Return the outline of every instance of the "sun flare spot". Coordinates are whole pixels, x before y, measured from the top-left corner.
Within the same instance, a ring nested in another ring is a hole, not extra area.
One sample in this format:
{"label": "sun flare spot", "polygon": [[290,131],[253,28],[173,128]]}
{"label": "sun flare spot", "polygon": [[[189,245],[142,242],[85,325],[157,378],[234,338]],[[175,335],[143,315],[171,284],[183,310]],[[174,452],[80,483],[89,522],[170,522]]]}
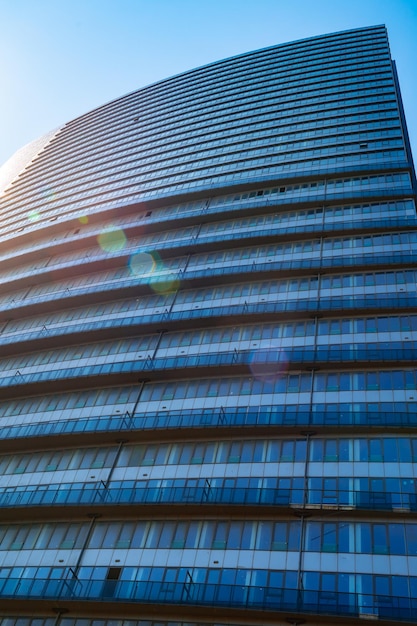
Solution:
{"label": "sun flare spot", "polygon": [[260,348],[252,353],[249,367],[254,377],[271,383],[280,378],[288,371],[288,357],[282,348],[277,346],[269,346],[271,347]]}
{"label": "sun flare spot", "polygon": [[157,262],[154,258],[152,254],[143,252],[139,252],[131,256],[128,263],[131,274],[138,277],[147,275],[153,272],[156,268]]}
{"label": "sun flare spot", "polygon": [[40,214],[38,211],[34,210],[33,210],[28,213],[27,217],[30,222],[35,222],[39,220],[40,218]]}
{"label": "sun flare spot", "polygon": [[98,237],[98,242],[103,251],[108,252],[117,252],[122,250],[126,247],[127,240],[126,236],[123,230],[115,227],[110,227],[101,233]]}

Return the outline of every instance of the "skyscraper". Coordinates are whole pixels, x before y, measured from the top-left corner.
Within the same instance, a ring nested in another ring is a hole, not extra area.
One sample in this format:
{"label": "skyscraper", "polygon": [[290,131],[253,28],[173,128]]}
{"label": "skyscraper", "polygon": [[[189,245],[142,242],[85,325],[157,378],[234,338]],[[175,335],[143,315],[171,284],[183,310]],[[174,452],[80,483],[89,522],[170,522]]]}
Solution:
{"label": "skyscraper", "polygon": [[417,530],[416,245],[415,176],[396,74],[384,27],[378,26],[307,39],[231,58],[146,87],[75,119],[38,142],[21,156],[0,199],[1,222],[0,495],[0,613],[4,626],[143,626],[212,624],[363,623],[363,618],[417,621]]}

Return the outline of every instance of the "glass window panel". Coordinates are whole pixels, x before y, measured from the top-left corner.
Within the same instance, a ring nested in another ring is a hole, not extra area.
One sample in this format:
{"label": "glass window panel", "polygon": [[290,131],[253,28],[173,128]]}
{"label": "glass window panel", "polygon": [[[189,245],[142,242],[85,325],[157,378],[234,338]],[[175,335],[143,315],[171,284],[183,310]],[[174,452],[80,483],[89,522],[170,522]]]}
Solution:
{"label": "glass window panel", "polygon": [[405,554],[406,552],[404,525],[396,523],[396,524],[388,524],[389,541],[390,553],[395,554]]}
{"label": "glass window panel", "polygon": [[258,525],[258,529],[257,544],[256,549],[261,550],[270,550],[272,541],[272,522],[260,522]]}
{"label": "glass window panel", "polygon": [[201,522],[190,522],[185,538],[185,548],[192,549],[198,547],[201,530]]}
{"label": "glass window panel", "polygon": [[357,551],[366,554],[372,554],[371,526],[369,523],[360,523],[357,528],[359,539]]}
{"label": "glass window panel", "polygon": [[413,555],[413,556],[417,555],[417,524],[406,524],[405,527],[408,554]]}
{"label": "glass window panel", "polygon": [[322,525],[320,522],[308,522],[306,530],[307,532],[307,540],[306,542],[307,546],[307,550],[319,552],[321,549]]}

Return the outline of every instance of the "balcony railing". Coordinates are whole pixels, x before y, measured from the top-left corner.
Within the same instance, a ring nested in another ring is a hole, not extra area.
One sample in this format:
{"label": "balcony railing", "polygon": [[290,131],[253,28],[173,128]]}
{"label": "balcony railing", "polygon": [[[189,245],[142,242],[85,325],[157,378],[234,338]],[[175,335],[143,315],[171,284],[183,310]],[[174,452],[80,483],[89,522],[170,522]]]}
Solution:
{"label": "balcony railing", "polygon": [[417,361],[417,342],[397,342],[393,344],[371,345],[362,344],[333,346],[329,348],[324,346],[299,348],[287,347],[265,350],[261,349],[258,353],[251,351],[235,351],[154,358],[140,360],[132,358],[132,354],[128,354],[126,360],[104,362],[94,365],[82,365],[67,367],[65,361],[49,363],[44,365],[42,370],[32,366],[11,371],[0,377],[0,387],[4,387],[51,381],[65,380],[83,377],[90,377],[112,375],[124,373],[129,374],[135,373],[162,372],[172,370],[208,368],[221,368],[241,366],[247,366],[247,372],[252,365],[262,375],[273,375],[282,368],[282,354],[285,358],[285,363],[289,368],[303,364],[308,365],[336,363],[350,364],[359,362],[372,363],[413,362]]}
{"label": "balcony railing", "polygon": [[247,408],[237,407],[203,409],[191,411],[181,410],[170,411],[166,410],[131,415],[129,411],[119,414],[43,422],[33,422],[0,428],[0,440],[82,433],[107,432],[125,432],[139,430],[200,428],[254,427],[259,426],[349,426],[375,428],[388,426],[417,428],[417,408],[413,403],[409,403],[409,411],[391,409],[384,411],[350,410],[345,407],[331,410],[327,409],[313,411],[302,407],[286,407],[268,406]]}
{"label": "balcony railing", "polygon": [[[225,504],[233,506],[266,506],[323,509],[356,509],[393,511],[398,510],[417,511],[417,494],[408,492],[373,491],[353,489],[339,489],[336,485],[332,489],[313,486],[307,489],[295,486],[286,488],[274,487],[251,487],[247,478],[247,485],[240,479],[240,484],[228,486],[232,479],[216,480],[215,484],[207,479],[198,479],[198,481],[172,480],[169,486],[162,485],[156,480],[142,481],[74,483],[48,484],[4,488],[0,492],[0,508],[85,505],[112,506],[129,504],[150,505],[186,504],[211,505]],[[293,479],[298,482],[303,479]]]}
{"label": "balcony railing", "polygon": [[118,602],[186,605],[251,609],[259,611],[274,611],[335,616],[344,616],[417,622],[417,598],[317,590],[305,590],[266,586],[244,586],[238,585],[197,583],[190,580],[183,582],[93,580],[79,579],[73,576],[66,578],[16,578],[0,579],[0,597],[4,599],[63,600]]}

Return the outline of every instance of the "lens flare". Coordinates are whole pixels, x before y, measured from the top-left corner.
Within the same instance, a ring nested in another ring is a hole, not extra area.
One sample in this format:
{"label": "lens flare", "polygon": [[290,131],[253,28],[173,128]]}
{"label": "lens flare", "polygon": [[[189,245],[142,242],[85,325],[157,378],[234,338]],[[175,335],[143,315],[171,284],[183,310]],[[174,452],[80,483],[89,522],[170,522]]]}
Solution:
{"label": "lens flare", "polygon": [[117,252],[123,250],[126,245],[127,241],[126,235],[125,235],[123,230],[115,227],[110,227],[98,236],[98,242],[103,251],[108,252]]}
{"label": "lens flare", "polygon": [[29,212],[27,216],[29,221],[34,222],[38,221],[40,218],[40,214],[37,210],[33,210]]}
{"label": "lens flare", "polygon": [[288,371],[288,358],[284,351],[278,346],[271,346],[266,348],[264,347],[254,351],[251,358],[249,367],[254,377],[271,383],[282,377]]}
{"label": "lens flare", "polygon": [[131,256],[128,263],[131,274],[139,278],[147,279],[147,283],[155,293],[162,294],[167,294],[172,293],[178,290],[180,282],[176,274],[167,271],[162,260],[156,251],[149,252],[137,252]]}
{"label": "lens flare", "polygon": [[150,281],[150,285],[153,290],[154,291],[159,294],[169,294],[178,291],[180,284],[179,278],[173,276],[172,278],[169,277],[163,280],[157,281]]}
{"label": "lens flare", "polygon": [[135,276],[142,277],[147,275],[151,273],[155,270],[156,266],[156,262],[152,254],[143,252],[139,252],[131,256],[128,263],[131,274]]}

